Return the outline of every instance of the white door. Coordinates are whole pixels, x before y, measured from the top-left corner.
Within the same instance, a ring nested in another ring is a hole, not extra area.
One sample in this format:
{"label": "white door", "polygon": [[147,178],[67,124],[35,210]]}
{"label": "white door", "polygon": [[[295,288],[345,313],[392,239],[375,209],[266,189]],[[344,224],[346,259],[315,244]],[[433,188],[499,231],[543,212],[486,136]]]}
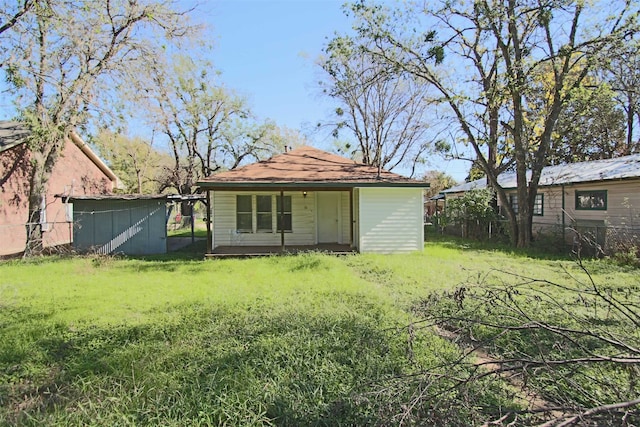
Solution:
{"label": "white door", "polygon": [[340,192],[321,192],[323,191],[317,193],[318,237],[318,243],[339,243],[339,212]]}

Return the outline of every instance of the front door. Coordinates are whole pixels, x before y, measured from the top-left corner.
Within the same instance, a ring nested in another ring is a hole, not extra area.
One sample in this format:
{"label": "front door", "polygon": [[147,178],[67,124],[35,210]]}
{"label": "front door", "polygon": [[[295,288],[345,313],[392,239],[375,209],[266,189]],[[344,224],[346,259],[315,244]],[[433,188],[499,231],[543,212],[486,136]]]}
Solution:
{"label": "front door", "polygon": [[318,236],[318,243],[339,243],[339,212],[340,192],[317,192]]}

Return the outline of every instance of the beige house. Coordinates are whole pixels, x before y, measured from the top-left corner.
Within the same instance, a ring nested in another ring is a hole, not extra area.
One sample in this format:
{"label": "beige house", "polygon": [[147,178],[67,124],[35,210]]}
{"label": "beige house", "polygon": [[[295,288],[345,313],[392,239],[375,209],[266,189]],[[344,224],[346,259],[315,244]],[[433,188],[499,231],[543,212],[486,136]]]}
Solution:
{"label": "beige house", "polygon": [[[576,238],[576,231],[593,233],[600,245],[605,247],[612,239],[623,238],[632,238],[637,240],[640,235],[640,154],[616,158],[545,167],[542,172],[533,215],[534,232],[547,232],[554,231],[563,233],[568,244]],[[499,178],[499,183],[506,191],[512,206],[517,210],[516,179],[515,173],[504,173]],[[481,179],[442,191],[446,201],[474,188],[486,188],[486,179]]]}
{"label": "beige house", "polygon": [[369,166],[311,147],[300,147],[267,160],[213,175],[197,183],[207,194],[211,227],[209,231],[209,255],[259,254],[289,250],[320,249],[335,252],[364,252],[397,253],[423,250],[424,233],[423,226],[423,190],[428,184]]}

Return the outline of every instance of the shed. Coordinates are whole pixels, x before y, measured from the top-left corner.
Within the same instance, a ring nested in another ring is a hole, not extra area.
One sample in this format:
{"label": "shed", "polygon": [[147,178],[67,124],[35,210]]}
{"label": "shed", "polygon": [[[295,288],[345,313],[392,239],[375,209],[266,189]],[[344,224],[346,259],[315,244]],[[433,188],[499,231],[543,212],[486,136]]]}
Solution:
{"label": "shed", "polygon": [[74,235],[73,248],[79,252],[92,252],[102,254],[108,254],[121,253],[129,255],[138,255],[161,254],[167,252],[166,211],[167,195],[104,195],[102,196],[79,196],[63,198],[63,202],[73,204],[73,210]]}

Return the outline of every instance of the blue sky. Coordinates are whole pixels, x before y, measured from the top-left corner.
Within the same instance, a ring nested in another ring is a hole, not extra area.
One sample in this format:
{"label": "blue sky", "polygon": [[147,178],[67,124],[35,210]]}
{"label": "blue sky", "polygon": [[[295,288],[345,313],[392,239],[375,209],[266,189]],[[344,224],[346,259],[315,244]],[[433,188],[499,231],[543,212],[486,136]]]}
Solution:
{"label": "blue sky", "polygon": [[[271,118],[279,125],[303,130],[328,117],[332,105],[330,101],[320,96],[316,83],[320,76],[319,68],[314,64],[327,40],[337,33],[349,32],[352,22],[342,13],[343,0],[218,0],[201,5],[197,17],[207,23],[209,30],[214,37],[214,51],[212,60],[216,68],[222,72],[221,80],[227,85],[247,97],[255,113],[262,119]],[[463,181],[468,171],[468,161],[447,161],[439,157],[434,159],[418,174],[430,169],[443,170],[459,181]],[[320,148],[328,148],[331,142],[316,134],[312,139],[313,144]]]}
{"label": "blue sky", "polygon": [[[273,119],[278,125],[300,130],[304,133],[320,121],[328,117],[332,108],[331,101],[320,96],[317,83],[321,76],[320,69],[315,64],[325,44],[336,32],[345,33],[351,29],[351,22],[342,11],[343,0],[181,0],[184,6],[199,4],[194,15],[194,21],[207,25],[206,34],[210,35],[214,48],[211,60],[217,70],[221,71],[220,81],[247,98],[250,106],[260,120]],[[443,170],[459,181],[465,180],[469,165],[466,161],[449,161],[436,157],[416,173],[422,174],[427,170]],[[15,114],[10,99],[3,97],[0,101],[0,119],[8,119]],[[326,135],[310,135],[313,146],[329,149],[332,143]],[[398,168],[397,173],[409,173]]]}

